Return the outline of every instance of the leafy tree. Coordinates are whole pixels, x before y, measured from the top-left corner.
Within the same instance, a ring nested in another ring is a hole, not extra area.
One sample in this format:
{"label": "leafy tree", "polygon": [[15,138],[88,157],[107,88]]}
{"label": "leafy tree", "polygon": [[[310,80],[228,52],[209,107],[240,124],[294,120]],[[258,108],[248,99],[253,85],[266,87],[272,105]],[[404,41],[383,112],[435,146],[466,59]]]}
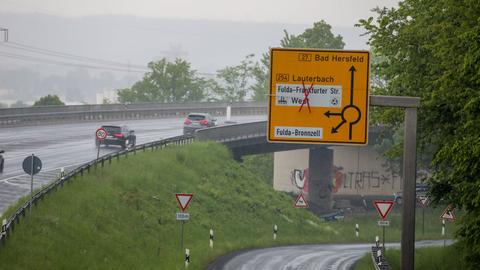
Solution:
{"label": "leafy tree", "polygon": [[60,106],[65,105],[65,103],[61,101],[59,97],[56,95],[48,95],[43,97],[42,97],[32,105],[35,106]]}
{"label": "leafy tree", "polygon": [[252,86],[252,99],[256,101],[267,101],[268,99],[269,80],[268,76],[269,64],[269,58],[268,54],[264,54],[260,60],[260,62],[256,62],[252,70],[252,75],[254,82]]}
{"label": "leafy tree", "polygon": [[169,62],[164,58],[156,62],[149,63],[148,66],[151,71],[145,74],[144,78],[140,81],[136,82],[131,88],[122,89],[118,90],[119,101],[123,103],[130,102],[130,103],[139,102],[175,102],[175,103],[191,101],[199,101],[205,98],[205,86],[206,80],[198,77],[195,70],[191,69],[190,64],[186,61],[181,59],[177,59],[173,62]]}
{"label": "leafy tree", "polygon": [[[281,46],[287,48],[303,48],[326,49],[343,49],[345,45],[343,38],[339,35],[335,36],[331,31],[331,26],[323,20],[314,23],[312,28],[308,28],[301,34],[297,36],[289,33],[284,29],[284,36],[280,42]],[[269,53],[263,54],[260,62],[256,64],[253,70],[253,77],[255,78],[255,82],[252,87],[253,91],[253,99],[257,101],[263,101],[268,100],[269,86],[269,79],[270,57]]]}
{"label": "leafy tree", "polygon": [[281,46],[287,48],[306,48],[329,49],[343,49],[345,45],[343,38],[339,35],[335,36],[331,31],[331,26],[323,20],[319,21],[320,22],[315,22],[312,28],[308,28],[301,34],[297,36],[290,34],[284,29],[284,36],[281,41]]}
{"label": "leafy tree", "polygon": [[244,101],[247,95],[250,91],[250,80],[252,76],[252,72],[254,68],[254,63],[252,59],[254,56],[254,54],[250,54],[245,57],[239,65],[233,66],[229,66],[217,71],[217,76],[221,81],[220,85],[216,88],[215,92],[218,96],[220,100],[231,102]]}
{"label": "leafy tree", "polygon": [[[465,248],[464,254],[470,269],[480,269],[480,165],[480,137],[477,132],[480,128],[480,5],[479,0],[443,0],[439,1],[427,0],[404,0],[397,8],[385,9],[374,9],[378,16],[359,21],[370,36],[370,43],[373,53],[379,57],[372,69],[385,84],[374,89],[376,94],[411,96],[418,96],[422,98],[421,107],[419,111],[419,150],[422,155],[434,157],[432,164],[428,164],[433,172],[431,192],[436,202],[446,202],[464,210],[457,236]],[[403,116],[394,110],[384,110],[381,115],[376,115],[376,120],[387,124],[393,129],[399,128]]]}

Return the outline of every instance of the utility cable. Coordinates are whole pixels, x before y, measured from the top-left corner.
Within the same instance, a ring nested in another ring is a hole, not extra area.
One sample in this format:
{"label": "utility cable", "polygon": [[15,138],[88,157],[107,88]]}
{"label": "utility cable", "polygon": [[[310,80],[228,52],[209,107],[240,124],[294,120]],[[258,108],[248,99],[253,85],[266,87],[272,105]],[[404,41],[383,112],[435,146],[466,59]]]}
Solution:
{"label": "utility cable", "polygon": [[93,69],[106,70],[114,71],[129,72],[140,73],[144,73],[147,72],[143,70],[129,69],[118,68],[110,67],[106,67],[84,64],[68,62],[53,60],[48,59],[29,56],[23,55],[4,52],[0,52],[0,56],[9,58],[22,60],[27,61],[45,63],[59,65],[67,66],[78,67]]}

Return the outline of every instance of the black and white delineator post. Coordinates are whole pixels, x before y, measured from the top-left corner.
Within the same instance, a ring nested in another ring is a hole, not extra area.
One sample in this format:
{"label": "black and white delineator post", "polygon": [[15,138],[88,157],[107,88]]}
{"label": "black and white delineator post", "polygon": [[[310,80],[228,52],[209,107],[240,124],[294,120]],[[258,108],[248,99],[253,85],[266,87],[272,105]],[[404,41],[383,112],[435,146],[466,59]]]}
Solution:
{"label": "black and white delineator post", "polygon": [[214,248],[213,247],[214,234],[213,229],[210,229],[209,241],[210,243],[210,248]]}
{"label": "black and white delineator post", "polygon": [[189,249],[185,249],[185,268],[189,268],[188,267],[190,260],[190,251]]}
{"label": "black and white delineator post", "polygon": [[60,170],[60,177],[62,180],[65,176],[65,171],[64,167],[61,167]]}
{"label": "black and white delineator post", "polygon": [[356,224],[355,227],[355,234],[358,239],[359,236],[359,224]]}
{"label": "black and white delineator post", "polygon": [[276,240],[278,231],[278,228],[276,224],[275,224],[273,228],[273,239]]}
{"label": "black and white delineator post", "polygon": [[442,219],[442,235],[444,239],[444,245],[443,245],[445,248],[446,244],[446,236],[445,238],[446,232],[446,224],[445,219]]}
{"label": "black and white delineator post", "polygon": [[377,252],[376,256],[377,255],[378,266],[379,265],[383,264],[382,263],[382,249],[378,249]]}
{"label": "black and white delineator post", "polygon": [[7,220],[5,219],[3,219],[1,228],[0,235],[4,237],[6,236],[6,228]]}
{"label": "black and white delineator post", "polygon": [[379,246],[379,236],[376,236],[375,238],[375,242],[377,249]]}

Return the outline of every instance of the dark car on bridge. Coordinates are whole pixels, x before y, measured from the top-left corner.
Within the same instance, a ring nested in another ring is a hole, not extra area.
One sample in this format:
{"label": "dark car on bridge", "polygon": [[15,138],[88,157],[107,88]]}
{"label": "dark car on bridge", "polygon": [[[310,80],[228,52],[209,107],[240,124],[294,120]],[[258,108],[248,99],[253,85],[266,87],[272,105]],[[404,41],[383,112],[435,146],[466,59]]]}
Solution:
{"label": "dark car on bridge", "polygon": [[[416,186],[415,190],[416,194],[416,197],[420,196],[424,196],[428,194],[429,189],[429,185],[427,184],[421,183],[417,183]],[[394,199],[395,203],[399,204],[399,205],[403,204],[403,192],[402,191],[394,193]]]}
{"label": "dark car on bridge", "polygon": [[191,113],[185,118],[183,128],[183,134],[186,135],[193,135],[196,130],[215,126],[217,125],[217,119],[211,116],[210,114],[206,113]]}
{"label": "dark car on bridge", "polygon": [[131,147],[135,146],[136,142],[136,136],[134,130],[130,129],[125,125],[121,126],[111,125],[104,125],[100,127],[105,129],[107,133],[107,137],[103,140],[99,140],[96,136],[95,139],[95,146],[103,145],[107,146],[114,145],[118,145],[124,148]]}

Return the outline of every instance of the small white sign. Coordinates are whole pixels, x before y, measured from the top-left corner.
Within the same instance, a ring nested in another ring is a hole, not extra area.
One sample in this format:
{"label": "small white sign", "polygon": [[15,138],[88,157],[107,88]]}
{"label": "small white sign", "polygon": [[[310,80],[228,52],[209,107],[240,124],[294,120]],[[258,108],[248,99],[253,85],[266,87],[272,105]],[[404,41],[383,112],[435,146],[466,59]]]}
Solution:
{"label": "small white sign", "polygon": [[284,138],[311,138],[322,139],[323,135],[323,128],[299,127],[298,127],[276,126],[275,129],[275,137]]}
{"label": "small white sign", "polygon": [[176,220],[188,220],[190,219],[190,215],[189,213],[181,212],[180,213],[176,213]]}
{"label": "small white sign", "polygon": [[299,107],[303,104],[306,97],[311,108],[313,107],[340,108],[342,99],[342,85],[313,85],[305,83],[305,85],[301,84],[276,84],[276,106],[290,106]]}
{"label": "small white sign", "polygon": [[390,224],[391,223],[387,220],[379,220],[378,222],[378,226],[389,226]]}

